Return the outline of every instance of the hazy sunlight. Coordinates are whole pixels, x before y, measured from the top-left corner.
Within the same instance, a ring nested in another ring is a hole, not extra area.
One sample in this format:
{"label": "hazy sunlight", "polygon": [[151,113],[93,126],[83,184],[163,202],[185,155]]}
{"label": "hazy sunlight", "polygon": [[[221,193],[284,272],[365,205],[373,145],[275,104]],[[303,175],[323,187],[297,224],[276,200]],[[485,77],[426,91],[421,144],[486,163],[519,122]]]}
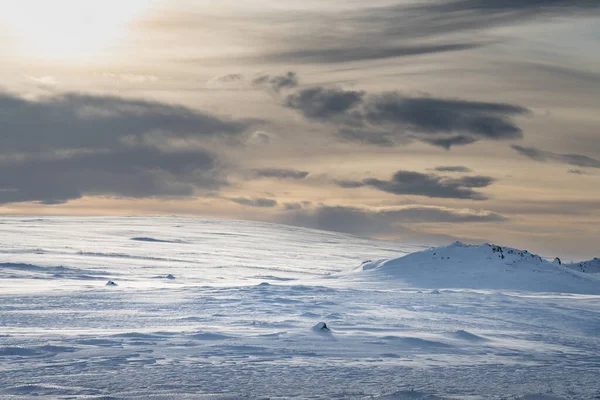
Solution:
{"label": "hazy sunlight", "polygon": [[128,23],[141,13],[148,0],[128,0],[124,1],[114,0],[60,0],[46,1],[30,0],[12,1],[0,0],[2,6],[1,23],[9,28],[15,44],[25,56],[50,60],[83,60],[95,55],[103,48],[122,36]]}

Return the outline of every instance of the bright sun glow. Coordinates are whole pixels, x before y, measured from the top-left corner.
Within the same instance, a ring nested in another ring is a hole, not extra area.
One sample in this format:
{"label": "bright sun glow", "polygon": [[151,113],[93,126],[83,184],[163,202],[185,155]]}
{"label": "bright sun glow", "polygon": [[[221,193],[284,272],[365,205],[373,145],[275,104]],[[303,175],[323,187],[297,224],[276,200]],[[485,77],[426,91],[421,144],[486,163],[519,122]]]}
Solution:
{"label": "bright sun glow", "polygon": [[0,22],[9,29],[11,35],[22,54],[30,57],[54,60],[82,60],[93,56],[106,46],[122,37],[129,22],[140,14],[148,0],[0,0],[1,11]]}

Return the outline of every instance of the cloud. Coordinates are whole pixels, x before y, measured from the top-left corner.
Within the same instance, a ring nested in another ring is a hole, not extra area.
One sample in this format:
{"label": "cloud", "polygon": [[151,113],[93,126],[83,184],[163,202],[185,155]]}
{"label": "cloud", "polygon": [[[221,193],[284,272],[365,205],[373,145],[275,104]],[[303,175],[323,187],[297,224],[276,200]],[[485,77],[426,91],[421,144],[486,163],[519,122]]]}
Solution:
{"label": "cloud", "polygon": [[583,155],[577,154],[563,154],[546,151],[533,147],[525,147],[517,145],[512,145],[511,147],[520,154],[524,156],[540,162],[551,162],[562,163],[580,167],[596,168],[600,168],[600,160]]}
{"label": "cloud", "polygon": [[370,208],[321,205],[315,208],[305,209],[292,209],[282,216],[282,222],[292,225],[357,235],[371,236],[380,235],[394,235],[398,237],[411,232],[408,228],[401,224],[434,222],[441,223],[468,223],[491,222],[503,222],[507,220],[504,216],[490,211],[478,211],[466,209],[459,210],[441,207],[415,205],[402,207]]}
{"label": "cloud", "polygon": [[456,11],[463,12],[476,12],[478,11],[482,13],[505,12],[509,11],[514,12],[546,12],[551,11],[559,13],[573,11],[586,11],[600,8],[598,2],[594,0],[537,0],[529,1],[507,0],[448,0],[437,4],[425,5],[424,7],[434,11],[441,11],[452,12]]}
{"label": "cloud", "polygon": [[473,171],[469,168],[464,166],[441,166],[434,168],[435,171],[442,172],[449,172],[468,173]]}
{"label": "cloud", "polygon": [[383,7],[372,7],[365,10],[359,15],[347,19],[346,29],[356,28],[372,35],[377,34],[370,30],[376,23],[380,27],[378,35],[381,41],[406,38],[411,39],[438,39],[452,35],[459,37],[474,37],[473,32],[482,31],[501,26],[512,26],[532,20],[540,20],[554,16],[567,17],[588,16],[593,13],[600,11],[600,4],[594,0],[532,0],[528,1],[510,0],[442,0],[440,1],[404,3],[397,2]]}
{"label": "cloud", "polygon": [[346,90],[335,88],[313,87],[302,90],[287,97],[285,104],[288,107],[298,111],[307,118],[320,120],[334,117],[339,115],[344,116],[352,109],[362,103],[364,92]]}
{"label": "cloud", "polygon": [[214,78],[209,82],[216,82],[227,83],[243,81],[244,80],[244,76],[242,74],[238,73],[234,73],[232,74],[228,74],[220,76]]}
{"label": "cloud", "polygon": [[273,141],[273,139],[274,135],[270,133],[262,131],[255,131],[247,138],[246,143],[246,144],[256,146],[263,146],[267,145]]}
{"label": "cloud", "polygon": [[262,62],[305,64],[331,64],[417,56],[469,50],[502,40],[497,37],[490,41],[485,33],[497,27],[512,26],[533,20],[537,21],[556,16],[565,17],[587,16],[600,10],[600,6],[597,0],[489,0],[440,0],[424,2],[413,2],[399,1],[342,9],[335,7],[328,8],[322,7],[317,11],[273,12],[266,16],[262,26],[255,28],[267,30],[261,35],[265,51],[254,57]]}
{"label": "cloud", "polygon": [[311,206],[312,206],[312,202],[308,201],[304,201],[300,202],[289,202],[284,204],[284,209],[289,211],[292,210],[300,210],[305,209]]}
{"label": "cloud", "polygon": [[104,150],[84,151],[67,154],[40,155],[0,160],[0,203],[25,202],[40,202],[46,204],[57,204],[80,198],[85,195],[140,198],[149,197],[190,197],[201,191],[215,190],[226,183],[218,167],[216,157],[213,153],[204,150],[165,152],[149,148],[125,148],[120,150]]}
{"label": "cloud", "polygon": [[411,138],[407,137],[402,140],[392,132],[364,129],[358,129],[350,127],[345,128],[340,128],[338,131],[338,136],[345,140],[365,144],[385,147],[392,146],[402,143],[407,144],[411,142]]}
{"label": "cloud", "polygon": [[30,76],[25,77],[30,81],[41,86],[54,86],[58,84],[58,80],[53,76],[42,76],[38,77]]}
{"label": "cloud", "polygon": [[264,208],[271,208],[277,206],[278,202],[272,199],[262,198],[256,198],[250,199],[252,198],[237,197],[239,198],[227,198],[231,201],[238,204],[251,207]]}
{"label": "cloud", "polygon": [[102,76],[113,79],[118,79],[126,82],[133,83],[141,84],[146,83],[151,83],[158,82],[160,79],[156,76],[152,75],[136,74],[127,73],[123,74],[108,73],[104,73]]}
{"label": "cloud", "polygon": [[255,175],[260,178],[266,178],[289,179],[293,179],[300,180],[306,178],[310,172],[291,169],[265,168],[267,169],[258,169],[254,170]]}
{"label": "cloud", "polygon": [[364,46],[337,48],[305,49],[301,49],[290,51],[270,54],[265,57],[268,61],[290,63],[288,62],[303,63],[320,63],[324,64],[371,60],[413,56],[427,54],[458,51],[471,49],[481,46],[477,43],[447,43],[449,44],[425,45],[408,45],[396,47],[381,47],[376,44],[369,46]]}
{"label": "cloud", "polygon": [[482,139],[493,140],[504,140],[519,139],[523,137],[523,132],[511,118],[529,113],[528,109],[513,104],[480,102],[429,97],[409,97],[396,92],[386,92],[378,94],[368,94],[362,91],[346,90],[339,88],[314,87],[304,89],[287,97],[284,104],[302,114],[306,119],[340,125],[339,136],[344,139],[376,145],[387,146],[417,140],[448,149],[455,145],[465,145]]}
{"label": "cloud", "polygon": [[522,131],[508,117],[515,115],[525,114],[529,111],[523,107],[507,104],[465,101],[461,100],[432,98],[428,97],[407,97],[395,92],[390,92],[379,95],[372,96],[365,105],[365,113],[367,121],[374,125],[388,123],[405,124],[411,129],[429,134],[462,132],[471,134],[472,136],[493,139],[512,139],[522,137]]}
{"label": "cloud", "polygon": [[458,178],[452,178],[431,174],[425,174],[417,172],[407,171],[397,171],[393,176],[391,180],[383,180],[372,178],[365,179],[361,181],[338,181],[336,182],[340,187],[347,188],[373,187],[384,192],[400,195],[415,195],[433,198],[450,198],[461,199],[484,200],[488,197],[473,189],[484,188],[489,186],[494,182],[493,178],[485,176],[469,176]]}
{"label": "cloud", "polygon": [[494,212],[488,211],[464,209],[457,210],[443,207],[427,206],[409,206],[400,208],[393,208],[382,211],[382,214],[387,217],[399,218],[403,223],[422,223],[426,222],[449,223],[493,222],[501,222],[508,221],[508,218]]}
{"label": "cloud", "polygon": [[252,122],[222,118],[181,106],[115,97],[78,94],[64,94],[29,100],[7,93],[0,93],[0,123],[2,127],[0,138],[0,203],[35,201],[47,204],[57,204],[84,196],[149,197],[185,197],[216,190],[227,184],[224,174],[224,168],[217,155],[203,147],[207,139],[236,137],[251,126]]}
{"label": "cloud", "polygon": [[571,169],[567,171],[569,174],[584,175],[589,175],[589,173],[585,171],[578,169]]}
{"label": "cloud", "polygon": [[[223,13],[198,9],[198,13],[166,13],[144,22],[147,30],[155,32],[161,29],[170,29],[200,34],[204,37],[220,37],[238,44],[242,41],[249,50],[245,55],[232,57],[231,52],[224,51],[214,57],[221,62],[261,65],[327,64],[389,59],[399,57],[415,57],[468,50],[512,39],[517,35],[524,37],[529,34],[513,29],[510,35],[496,33],[493,28],[518,25],[529,22],[538,23],[552,17],[570,18],[594,15],[600,8],[597,0],[441,0],[421,1],[382,0],[373,2],[356,2],[328,1],[305,7],[273,7],[266,3],[249,14],[243,8],[224,5]],[[194,63],[207,63],[206,55],[193,57]]]}
{"label": "cloud", "polygon": [[240,73],[232,73],[230,74],[220,75],[213,78],[207,81],[206,84],[208,88],[217,89],[229,89],[242,90],[248,88],[248,83],[244,75]]}
{"label": "cloud", "polygon": [[450,150],[452,146],[462,146],[474,143],[478,140],[473,137],[462,135],[457,135],[455,136],[451,136],[439,138],[422,138],[421,141],[439,147]]}
{"label": "cloud", "polygon": [[66,148],[115,147],[122,145],[124,139],[140,141],[151,136],[164,135],[172,139],[202,139],[219,136],[237,136],[250,127],[253,122],[226,119],[181,106],[162,103],[108,96],[97,96],[71,93],[45,97],[35,101],[23,99],[6,93],[0,93],[0,101],[2,133],[0,137],[0,152],[21,151],[37,151]]}
{"label": "cloud", "polygon": [[279,76],[263,75],[256,78],[252,81],[253,85],[258,86],[266,87],[276,92],[278,92],[283,89],[293,88],[298,86],[298,80],[297,76],[295,72],[289,72],[283,76]]}

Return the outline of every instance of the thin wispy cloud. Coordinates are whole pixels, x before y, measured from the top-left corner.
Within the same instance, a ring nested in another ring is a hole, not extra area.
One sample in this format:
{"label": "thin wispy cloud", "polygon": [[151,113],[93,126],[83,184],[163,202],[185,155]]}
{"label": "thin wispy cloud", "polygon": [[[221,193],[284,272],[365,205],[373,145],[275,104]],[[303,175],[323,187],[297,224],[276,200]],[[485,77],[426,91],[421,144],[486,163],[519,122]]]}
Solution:
{"label": "thin wispy cloud", "polygon": [[551,162],[562,163],[580,167],[595,168],[600,168],[600,160],[585,155],[577,154],[564,154],[547,151],[534,147],[525,147],[517,145],[512,145],[511,147],[520,154],[536,161],[543,162]]}

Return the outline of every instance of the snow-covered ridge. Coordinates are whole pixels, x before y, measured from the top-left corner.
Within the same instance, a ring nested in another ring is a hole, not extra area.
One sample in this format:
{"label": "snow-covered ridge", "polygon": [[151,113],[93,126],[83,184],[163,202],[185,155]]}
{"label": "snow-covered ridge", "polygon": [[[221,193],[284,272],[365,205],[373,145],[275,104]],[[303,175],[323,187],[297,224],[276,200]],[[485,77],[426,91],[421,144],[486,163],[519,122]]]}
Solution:
{"label": "snow-covered ridge", "polygon": [[568,268],[586,273],[600,273],[600,258],[594,258],[593,260],[578,262],[577,263],[563,264]]}
{"label": "snow-covered ridge", "polygon": [[548,261],[538,255],[523,250],[490,244],[476,245],[467,245],[460,242],[456,242],[448,246],[433,248],[424,251],[412,253],[403,257],[386,260],[369,261],[362,264],[359,269],[372,276],[384,276],[388,280],[398,281],[412,287],[433,288],[454,288],[497,289],[544,292],[600,293],[600,280],[596,277],[575,272],[573,268]]}

